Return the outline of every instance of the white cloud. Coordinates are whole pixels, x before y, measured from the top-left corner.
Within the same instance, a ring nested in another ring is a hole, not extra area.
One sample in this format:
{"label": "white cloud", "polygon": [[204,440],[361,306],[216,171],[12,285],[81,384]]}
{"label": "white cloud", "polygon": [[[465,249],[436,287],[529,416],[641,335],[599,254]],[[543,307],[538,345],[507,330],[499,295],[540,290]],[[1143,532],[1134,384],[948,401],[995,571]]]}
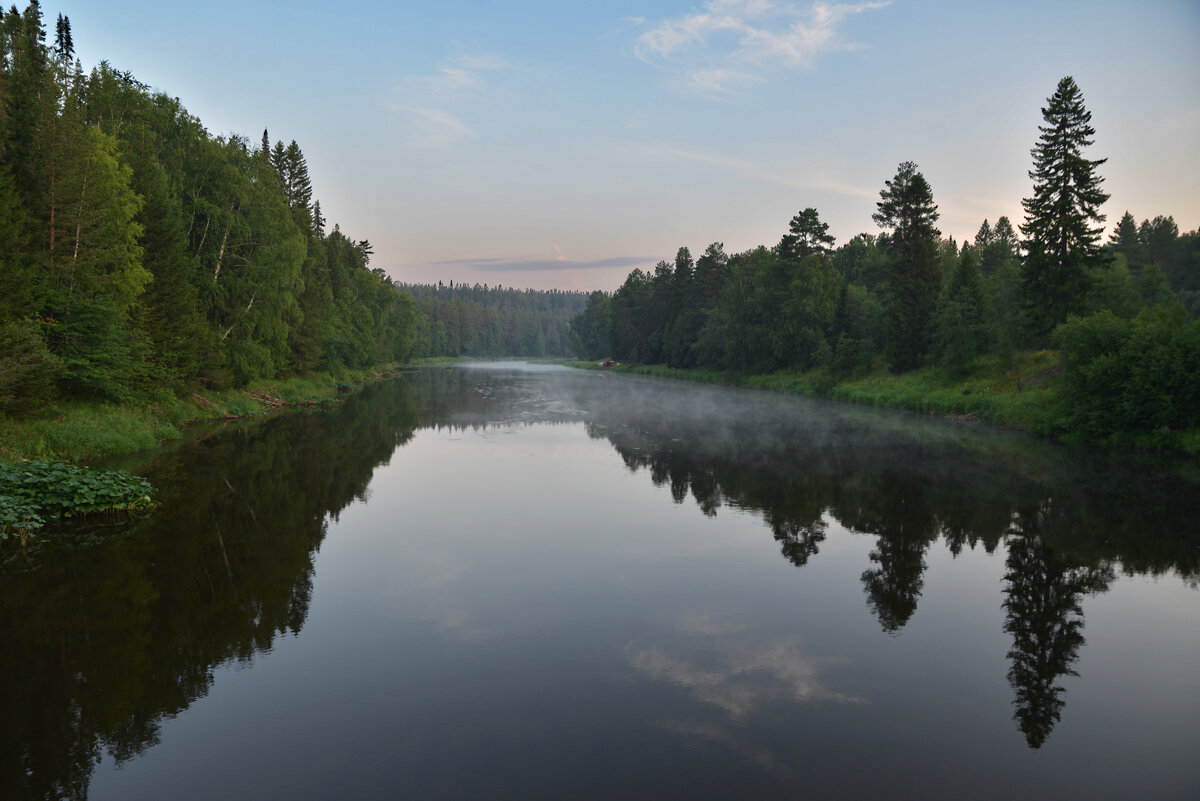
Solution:
{"label": "white cloud", "polygon": [[482,54],[453,57],[437,65],[437,71],[431,74],[407,76],[396,81],[391,88],[386,105],[407,122],[407,142],[412,145],[439,148],[451,148],[477,137],[476,131],[463,120],[459,107],[465,108],[487,88],[487,74],[508,68],[508,63],[497,57]]}
{"label": "white cloud", "polygon": [[677,65],[691,88],[719,92],[729,91],[731,78],[742,84],[763,79],[771,72],[811,68],[820,55],[832,51],[852,49],[860,46],[839,37],[838,27],[850,15],[887,6],[889,2],[870,2],[853,4],[817,2],[809,6],[760,0],[707,0],[701,10],[676,18],[658,21],[638,37],[634,50],[641,59],[654,63],[665,62]]}
{"label": "white cloud", "polygon": [[687,82],[694,89],[715,94],[728,93],[740,87],[761,81],[761,77],[747,72],[721,68],[716,69],[697,69],[686,76]]}
{"label": "white cloud", "polygon": [[397,105],[393,109],[406,115],[409,128],[408,142],[411,144],[435,148],[450,148],[475,138],[477,133],[460,119],[444,109]]}

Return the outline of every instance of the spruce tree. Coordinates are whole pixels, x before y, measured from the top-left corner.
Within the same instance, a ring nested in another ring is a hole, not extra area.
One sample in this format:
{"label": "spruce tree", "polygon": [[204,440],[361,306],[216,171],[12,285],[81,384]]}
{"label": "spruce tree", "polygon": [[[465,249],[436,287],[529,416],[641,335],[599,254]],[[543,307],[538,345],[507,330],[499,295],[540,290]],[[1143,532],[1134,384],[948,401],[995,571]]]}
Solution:
{"label": "spruce tree", "polygon": [[1109,197],[1100,187],[1102,179],[1095,171],[1106,159],[1092,160],[1082,157],[1083,150],[1092,144],[1095,131],[1090,125],[1091,113],[1085,109],[1081,92],[1072,77],[1063,78],[1042,112],[1046,125],[1039,126],[1040,136],[1037,144],[1031,151],[1035,166],[1028,174],[1034,182],[1034,196],[1023,200],[1027,221],[1021,226],[1026,254],[1022,278],[1022,289],[1033,335],[1043,339],[1071,313],[1081,308],[1089,283],[1089,270],[1104,265],[1107,258],[1099,242],[1105,217],[1098,210]]}
{"label": "spruce tree", "polygon": [[1108,243],[1112,251],[1123,255],[1131,272],[1139,271],[1146,263],[1146,255],[1145,248],[1139,236],[1138,226],[1132,214],[1127,209],[1110,238]]}
{"label": "spruce tree", "polygon": [[928,183],[912,162],[903,162],[893,179],[886,181],[873,218],[880,227],[892,228],[888,282],[889,364],[894,371],[906,371],[918,366],[928,347],[931,320],[941,286],[941,267],[938,257],[938,238],[941,232],[933,226],[939,215]]}

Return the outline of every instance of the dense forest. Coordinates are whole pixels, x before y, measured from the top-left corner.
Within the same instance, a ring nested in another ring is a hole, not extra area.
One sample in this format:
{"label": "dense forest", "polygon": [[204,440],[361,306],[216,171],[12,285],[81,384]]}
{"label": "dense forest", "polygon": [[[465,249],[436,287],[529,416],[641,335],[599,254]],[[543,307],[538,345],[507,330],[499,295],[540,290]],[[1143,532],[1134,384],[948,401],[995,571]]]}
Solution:
{"label": "dense forest", "polygon": [[433,285],[399,285],[415,298],[421,314],[413,355],[422,357],[433,356],[495,357],[499,356],[540,357],[566,356],[573,353],[569,330],[571,321],[585,308],[588,298],[585,293],[555,290],[545,291],[460,284],[450,283]]}
{"label": "dense forest", "polygon": [[956,376],[1010,362],[1018,351],[1054,347],[1062,352],[1066,426],[1092,437],[1118,432],[1192,428],[1200,415],[1200,231],[1182,234],[1171,216],[1158,216],[1140,223],[1127,211],[1105,243],[1101,207],[1107,199],[1097,168],[1105,162],[1084,155],[1095,134],[1079,88],[1070,77],[1063,79],[1043,110],[1044,124],[1032,153],[1034,194],[1023,202],[1026,218],[1019,235],[1007,217],[983,221],[972,241],[960,244],[941,235],[932,189],[915,164],[906,161],[884,185],[873,219],[883,232],[859,234],[838,247],[814,207],[796,213],[778,244],[729,255],[718,241],[695,260],[687,247],[680,248],[673,263],[660,261],[652,271],[634,270],[615,293],[594,292],[570,331],[576,351],[587,358],[757,373],[786,369],[825,370],[833,379],[854,376],[884,362],[895,373],[934,364]]}
{"label": "dense forest", "polygon": [[17,413],[58,397],[132,403],[197,386],[241,385],[253,379],[408,358],[417,328],[417,304],[378,269],[369,269],[370,242],[349,238],[335,224],[329,232],[312,188],[304,156],[295,141],[254,144],[239,136],[212,136],[178,101],[103,63],[86,75],[75,57],[69,20],[59,15],[51,46],[37,1],[21,12],[14,6],[0,21],[0,409]]}

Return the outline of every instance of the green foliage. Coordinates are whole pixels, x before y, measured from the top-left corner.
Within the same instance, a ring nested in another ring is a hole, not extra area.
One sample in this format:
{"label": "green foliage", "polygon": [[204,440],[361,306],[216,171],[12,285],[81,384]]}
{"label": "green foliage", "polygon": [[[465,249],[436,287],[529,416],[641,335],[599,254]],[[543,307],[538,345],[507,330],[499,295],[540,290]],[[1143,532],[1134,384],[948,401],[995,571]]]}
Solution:
{"label": "green foliage", "polygon": [[1109,246],[1113,253],[1123,256],[1129,269],[1138,270],[1146,264],[1146,250],[1139,236],[1138,226],[1132,214],[1127,209],[1109,240]]}
{"label": "green foliage", "polygon": [[977,263],[977,256],[972,248],[966,248],[958,262],[947,290],[944,294],[934,319],[934,347],[940,363],[956,375],[964,375],[975,358],[983,352],[986,342],[986,327],[984,317],[984,300],[982,282]]}
{"label": "green foliage", "polygon": [[20,540],[21,546],[25,547],[28,543],[44,525],[38,504],[0,492],[0,542],[14,537]]}
{"label": "green foliage", "polygon": [[1186,323],[1183,309],[1177,305],[1146,308],[1131,320],[1124,320],[1107,310],[1085,318],[1074,318],[1055,331],[1054,342],[1062,349],[1065,372],[1064,379],[1065,421],[1069,429],[1091,437],[1106,438],[1192,428],[1200,421],[1200,322]]}
{"label": "green foliage", "polygon": [[555,290],[545,291],[473,284],[439,283],[435,285],[397,285],[415,300],[419,323],[411,352],[415,358],[450,356],[493,357],[531,357],[564,356],[573,352],[570,323],[588,305],[589,297],[586,293]]}
{"label": "green foliage", "polygon": [[39,321],[35,320],[14,320],[0,325],[0,414],[21,414],[34,410],[52,397],[59,369],[59,360],[46,348]]}
{"label": "green foliage", "polygon": [[820,220],[816,208],[808,207],[792,218],[789,224],[789,233],[783,236],[777,248],[781,256],[792,261],[799,261],[810,255],[825,255],[831,252],[835,238],[827,233],[828,225]]}
{"label": "green foliage", "polygon": [[166,417],[148,409],[71,401],[53,404],[40,410],[41,414],[14,419],[0,420],[0,458],[16,459],[27,458],[64,458],[79,459],[113,453],[124,453],[153,448],[159,440],[180,436],[176,426],[182,416],[171,414]]}
{"label": "green foliage", "polygon": [[368,270],[369,242],[352,242],[337,230],[327,238],[299,145],[254,151],[241,136],[214,137],[174,99],[103,63],[86,75],[71,59],[74,47],[68,19],[59,18],[53,54],[49,49],[36,2],[20,14],[15,8],[3,17],[0,43],[0,309],[0,404],[10,411],[53,399],[76,399],[137,404],[161,398],[164,391],[186,394],[200,384],[215,388],[327,367],[360,366],[407,357],[414,345],[419,313],[411,299],[379,271]]}
{"label": "green foliage", "polygon": [[1021,226],[1027,254],[1024,264],[1022,287],[1030,323],[1036,336],[1046,338],[1053,328],[1082,307],[1089,283],[1089,271],[1101,266],[1106,258],[1099,244],[1104,216],[1098,211],[1109,196],[1100,189],[1102,179],[1094,170],[1107,159],[1091,160],[1082,157],[1083,150],[1092,144],[1095,131],[1090,125],[1091,113],[1085,109],[1081,92],[1072,77],[1063,77],[1042,113],[1046,124],[1039,127],[1040,137],[1033,151],[1034,167],[1029,174],[1034,183],[1034,196],[1023,200],[1027,221]]}
{"label": "green foliage", "polygon": [[605,293],[597,291],[589,294],[586,307],[570,324],[570,334],[573,351],[578,356],[585,359],[599,359],[611,355],[611,347],[609,337],[611,326],[611,307],[612,299]]}
{"label": "green foliage", "polygon": [[20,536],[23,546],[32,533],[41,527],[45,521],[102,513],[122,512],[131,513],[147,511],[153,508],[153,488],[147,480],[122,471],[99,471],[62,462],[26,462],[12,464],[0,463],[0,539],[6,539],[11,535]]}
{"label": "green foliage", "polygon": [[929,346],[930,324],[941,286],[941,270],[937,257],[939,231],[934,227],[939,215],[928,183],[912,162],[903,162],[899,167],[896,176],[885,183],[873,218],[880,227],[894,229],[890,239],[890,268],[888,274],[888,293],[887,314],[889,330],[888,357],[892,369],[901,372],[918,367]]}

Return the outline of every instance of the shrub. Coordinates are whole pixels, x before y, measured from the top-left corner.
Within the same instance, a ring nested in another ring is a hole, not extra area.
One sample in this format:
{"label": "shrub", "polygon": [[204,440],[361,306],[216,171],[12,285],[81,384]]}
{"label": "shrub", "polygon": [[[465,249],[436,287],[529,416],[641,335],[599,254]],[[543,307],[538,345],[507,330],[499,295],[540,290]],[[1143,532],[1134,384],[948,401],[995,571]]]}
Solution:
{"label": "shrub", "polygon": [[1162,429],[1187,429],[1200,420],[1200,322],[1187,323],[1185,311],[1178,305],[1148,307],[1131,320],[1122,320],[1108,310],[1085,318],[1073,318],[1055,330],[1055,342],[1063,350],[1065,421],[1069,429],[1096,437],[1151,432]]}

